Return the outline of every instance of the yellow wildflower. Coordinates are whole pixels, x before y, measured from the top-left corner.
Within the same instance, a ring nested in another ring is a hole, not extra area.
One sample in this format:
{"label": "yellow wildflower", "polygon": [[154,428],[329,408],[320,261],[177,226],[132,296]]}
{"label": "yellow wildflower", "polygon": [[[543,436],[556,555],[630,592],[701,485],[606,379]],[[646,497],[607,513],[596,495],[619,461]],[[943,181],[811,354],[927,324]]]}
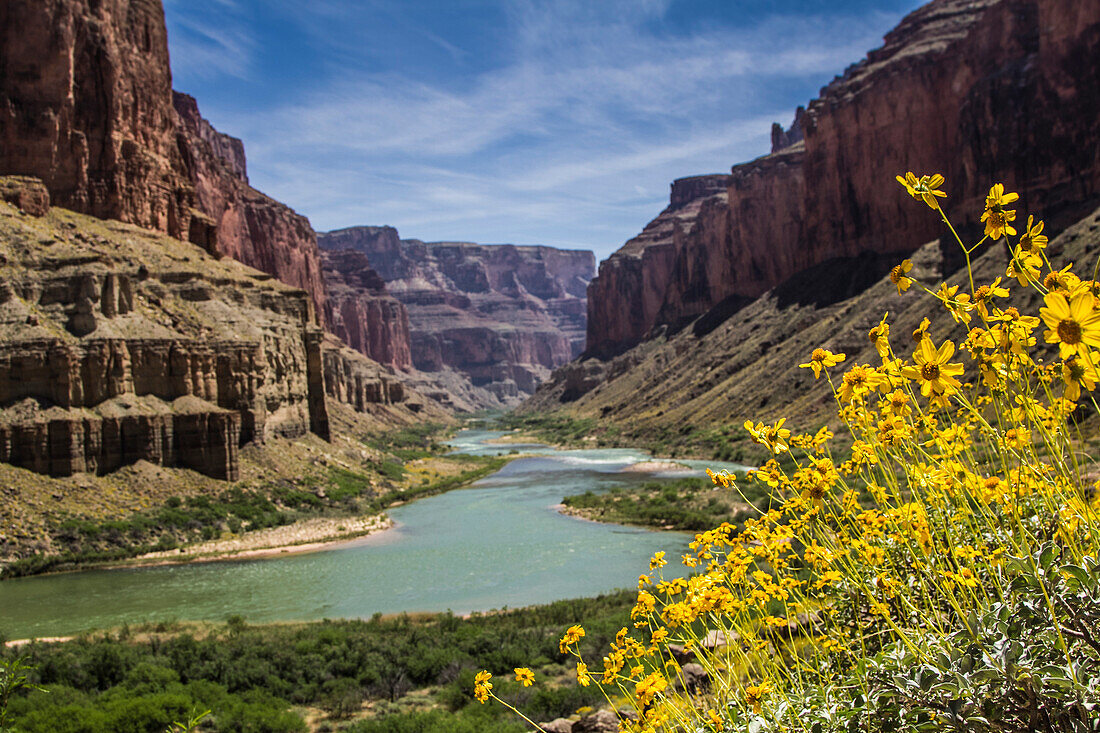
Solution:
{"label": "yellow wildflower", "polygon": [[529,668],[523,667],[518,667],[514,669],[516,681],[521,682],[524,687],[532,686],[535,680],[533,672]]}
{"label": "yellow wildflower", "polygon": [[566,653],[568,647],[576,643],[585,636],[585,630],[579,625],[574,625],[569,627],[559,643],[559,650],[562,654]]}
{"label": "yellow wildflower", "polygon": [[749,432],[754,442],[764,445],[772,452],[776,454],[789,451],[788,441],[792,432],[782,427],[786,418],[781,418],[773,427],[762,423],[753,424],[752,420],[747,420],[744,424],[744,428]]}
{"label": "yellow wildflower", "polygon": [[868,337],[876,349],[880,357],[884,359],[889,355],[889,325],[887,322],[888,313],[885,313],[878,325],[872,328],[868,333]]}
{"label": "yellow wildflower", "polygon": [[934,395],[948,395],[958,390],[962,385],[956,377],[964,372],[962,363],[948,363],[949,358],[954,354],[955,348],[951,341],[945,341],[938,350],[930,338],[925,338],[913,355],[916,366],[903,368],[903,375],[921,383],[921,393],[926,397]]}
{"label": "yellow wildflower", "polygon": [[825,349],[818,348],[813,351],[811,357],[811,362],[800,364],[800,368],[811,368],[816,379],[820,376],[821,372],[824,368],[832,367],[845,360],[845,354],[835,354]]}
{"label": "yellow wildflower", "polygon": [[484,704],[488,699],[493,685],[489,681],[492,676],[488,671],[482,670],[476,674],[474,680],[475,686],[474,690],[475,698],[479,703]]}
{"label": "yellow wildflower", "polygon": [[890,278],[892,282],[896,286],[899,295],[907,291],[914,281],[914,280],[905,274],[912,270],[913,265],[910,260],[906,259],[899,265],[893,267],[890,273]]}
{"label": "yellow wildflower", "polygon": [[1015,250],[1012,258],[1006,270],[1006,275],[1017,280],[1021,286],[1027,286],[1040,281],[1040,268],[1043,263],[1042,259],[1038,254],[1026,252],[1019,246]]}
{"label": "yellow wildflower", "polygon": [[1079,278],[1071,272],[1072,263],[1059,270],[1050,272],[1044,277],[1043,282],[1044,287],[1049,291],[1054,291],[1069,295],[1078,289],[1081,282]]}
{"label": "yellow wildflower", "polygon": [[1061,293],[1048,293],[1044,299],[1046,307],[1040,309],[1040,316],[1049,329],[1044,332],[1044,337],[1047,343],[1058,343],[1061,358],[1066,359],[1075,354],[1087,356],[1089,346],[1100,347],[1100,314],[1096,314],[1094,298],[1088,293],[1080,293],[1069,300]]}
{"label": "yellow wildflower", "polygon": [[1049,241],[1048,237],[1042,234],[1044,227],[1044,222],[1040,221],[1033,225],[1033,216],[1029,215],[1026,230],[1020,240],[1019,246],[1020,250],[1030,253],[1038,253],[1038,251],[1045,249]]}
{"label": "yellow wildflower", "polygon": [[1016,210],[1004,210],[1004,206],[1016,201],[1020,197],[1015,193],[1005,193],[1003,184],[997,183],[991,189],[986,199],[986,207],[980,221],[985,222],[985,235],[996,241],[1006,234],[1015,235],[1017,230],[1009,224],[1016,219]]}
{"label": "yellow wildflower", "polygon": [[766,678],[758,685],[749,686],[745,688],[745,700],[747,705],[756,713],[760,712],[763,698],[770,692],[770,684]]}
{"label": "yellow wildflower", "polygon": [[1001,277],[998,276],[991,284],[979,286],[975,291],[973,301],[975,306],[980,313],[983,319],[988,320],[990,316],[988,308],[994,297],[1006,297],[1010,294],[1006,288],[1000,287]]}
{"label": "yellow wildflower", "polygon": [[856,365],[844,374],[839,394],[842,401],[847,402],[861,398],[867,393],[878,388],[886,378],[867,365]]}
{"label": "yellow wildflower", "polygon": [[939,203],[936,198],[943,198],[947,195],[939,189],[945,181],[944,177],[940,174],[926,175],[918,178],[911,172],[907,172],[904,177],[897,175],[896,180],[904,186],[909,194],[915,199],[922,200],[931,208],[935,210],[939,210]]}
{"label": "yellow wildflower", "polygon": [[576,675],[578,683],[582,686],[585,687],[589,686],[591,679],[589,674],[587,665],[582,662],[578,662],[576,670]]}
{"label": "yellow wildflower", "polygon": [[1062,363],[1062,376],[1065,387],[1063,395],[1065,399],[1075,402],[1079,400],[1082,386],[1091,393],[1095,389],[1097,376],[1097,366],[1090,352],[1076,354]]}
{"label": "yellow wildflower", "polygon": [[930,320],[926,317],[924,317],[918,326],[912,333],[912,338],[915,343],[919,344],[922,340],[928,336],[928,330],[930,326]]}
{"label": "yellow wildflower", "polygon": [[650,561],[649,568],[653,570],[667,565],[667,560],[665,560],[665,551],[656,551]]}
{"label": "yellow wildflower", "polygon": [[658,672],[654,672],[649,675],[638,682],[635,687],[635,697],[639,704],[644,707],[650,703],[656,695],[660,694],[667,686],[667,680]]}

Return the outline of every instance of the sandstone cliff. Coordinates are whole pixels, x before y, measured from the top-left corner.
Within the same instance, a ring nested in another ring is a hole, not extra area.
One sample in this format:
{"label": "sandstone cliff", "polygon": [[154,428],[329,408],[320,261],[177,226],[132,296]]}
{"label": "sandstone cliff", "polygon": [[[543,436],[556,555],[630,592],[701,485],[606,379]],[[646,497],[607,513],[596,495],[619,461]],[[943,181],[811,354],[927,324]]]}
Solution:
{"label": "sandstone cliff", "polygon": [[[313,320],[309,295],[235,261],[216,258],[195,246],[124,223],[96,220],[60,209],[24,211],[0,202],[0,461],[49,475],[103,474],[137,461],[192,468],[211,477],[236,479],[239,447],[276,438],[329,434],[327,398],[359,408],[403,401],[405,390],[379,366],[335,343],[325,343]],[[35,202],[45,187],[27,179],[0,179],[0,190],[30,189],[30,195],[10,197]]]}
{"label": "sandstone cliff", "polygon": [[377,362],[405,371],[412,367],[411,342],[408,312],[403,304],[388,293],[385,281],[372,269],[366,256],[361,252],[353,250],[322,251],[323,273],[332,313],[331,331],[350,347]]}
{"label": "sandstone cliff", "polygon": [[[583,295],[595,265],[592,253],[543,247],[401,240],[393,227],[357,227],[319,235],[330,262],[352,263],[355,252],[365,256],[370,267],[384,280],[386,289],[407,308],[411,334],[411,360],[416,369],[428,373],[458,372],[477,390],[457,389],[478,406],[513,404],[533,391],[551,370],[579,354],[583,346],[585,317]],[[440,390],[455,391],[456,386],[448,383]]]}
{"label": "sandstone cliff", "polygon": [[316,236],[307,219],[248,185],[244,149],[239,140],[217,132],[200,114],[195,100],[187,94],[173,93],[179,144],[185,172],[194,189],[196,214],[191,217],[188,238],[212,252],[231,257],[250,266],[273,275],[283,282],[309,292],[320,322],[325,325],[331,325],[331,313],[328,306]]}
{"label": "sandstone cliff", "polygon": [[[841,299],[823,305],[804,295],[838,280],[850,263],[831,261],[770,290],[718,325],[702,320],[674,334],[667,331],[610,360],[582,359],[560,368],[520,410],[540,414],[558,410],[577,418],[598,418],[600,427],[590,433],[594,441],[604,430],[614,445],[637,444],[659,455],[694,456],[758,464],[767,458],[741,427],[746,419],[772,421],[787,417],[786,428],[813,432],[825,424],[837,429],[836,402],[825,379],[815,380],[810,370],[797,367],[818,347],[848,355],[844,366],[881,363],[867,334],[888,311],[892,346],[898,355],[908,359],[915,346],[910,335],[927,315],[930,319],[929,331],[939,341],[949,338],[959,341],[964,333],[946,310],[915,289],[900,297],[888,276],[877,278]],[[1052,238],[1047,253],[1057,263],[1094,263],[1100,254],[1100,207]],[[966,272],[950,274],[954,264],[935,239],[912,253],[913,275],[932,285],[944,279],[965,289]],[[999,248],[986,248],[974,264],[975,281],[988,283],[1005,272],[1005,256]],[[1022,291],[1012,280],[1012,303],[1025,313],[1036,314],[1042,303],[1033,290]],[[906,203],[918,210],[922,205],[907,199]]]}
{"label": "sandstone cliff", "polygon": [[[882,45],[827,86],[797,119],[794,129],[772,135],[778,151],[732,169],[725,194],[701,194],[690,203],[674,193],[671,205],[637,237],[603,263],[589,290],[588,353],[607,358],[639,343],[663,324],[675,328],[715,308],[724,317],[795,274],[837,258],[851,258],[862,269],[884,268],[897,256],[940,234],[940,225],[897,195],[892,175],[908,170],[944,173],[949,191],[948,210],[973,219],[992,180],[1021,193],[1021,207],[1041,212],[1056,230],[1079,217],[1100,194],[1100,148],[1095,121],[1100,115],[1100,77],[1091,71],[1100,65],[1100,4],[1041,0],[937,0],[908,15]],[[816,297],[825,302],[846,297],[845,285],[834,294],[820,289]]]}
{"label": "sandstone cliff", "polygon": [[161,0],[5,0],[0,8],[0,174],[36,176],[44,181],[56,205],[104,219],[116,219],[185,239],[235,258],[309,292],[316,310],[323,320],[325,301],[315,237],[306,219],[248,186],[241,142],[216,132],[199,114],[193,100],[182,94],[173,99],[165,22]]}

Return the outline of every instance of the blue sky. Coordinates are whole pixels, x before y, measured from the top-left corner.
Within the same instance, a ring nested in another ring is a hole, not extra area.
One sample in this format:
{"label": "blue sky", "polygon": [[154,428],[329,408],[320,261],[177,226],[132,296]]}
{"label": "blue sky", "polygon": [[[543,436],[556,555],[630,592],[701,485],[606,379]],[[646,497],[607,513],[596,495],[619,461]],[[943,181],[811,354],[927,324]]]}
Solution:
{"label": "blue sky", "polygon": [[221,130],[245,140],[252,184],[309,217],[319,231],[361,224],[397,226],[404,237],[541,244],[594,250],[602,260],[665,207],[671,180],[682,176],[727,171],[731,165],[768,152],[771,121],[789,124],[796,106],[807,103],[836,74],[881,43],[881,36],[921,2],[904,0],[165,0],[175,88],[197,96],[203,114]]}

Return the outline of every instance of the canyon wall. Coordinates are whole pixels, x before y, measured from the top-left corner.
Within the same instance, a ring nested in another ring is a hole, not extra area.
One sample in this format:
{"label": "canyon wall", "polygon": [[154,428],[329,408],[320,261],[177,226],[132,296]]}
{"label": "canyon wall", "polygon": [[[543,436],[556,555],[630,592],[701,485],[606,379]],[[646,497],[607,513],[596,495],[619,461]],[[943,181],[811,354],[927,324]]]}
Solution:
{"label": "canyon wall", "polygon": [[824,88],[789,130],[773,130],[774,153],[732,169],[724,195],[705,190],[685,196],[673,190],[670,206],[639,235],[604,262],[589,289],[587,353],[607,358],[636,345],[664,324],[674,328],[713,309],[728,314],[793,275],[830,261],[849,262],[853,268],[887,267],[892,254],[899,257],[941,234],[941,225],[902,196],[892,177],[908,170],[946,175],[946,209],[971,232],[992,181],[1021,194],[1020,210],[1039,211],[1055,231],[1082,216],[1100,196],[1100,142],[1094,130],[1100,113],[1100,63],[1100,4],[1042,0],[936,0],[907,16],[885,39],[885,43]]}
{"label": "canyon wall", "polygon": [[403,304],[388,293],[385,282],[371,266],[366,256],[361,252],[353,250],[322,251],[323,272],[331,311],[331,331],[351,348],[375,361],[400,370],[407,370],[412,367],[411,340],[408,312]]}
{"label": "canyon wall", "polygon": [[187,176],[193,187],[196,213],[190,220],[189,240],[213,252],[227,256],[274,276],[282,282],[309,291],[319,321],[324,325],[331,326],[331,312],[328,305],[315,233],[305,217],[248,185],[244,148],[238,139],[217,132],[200,114],[196,101],[188,95],[175,93],[173,98],[177,124],[179,147]]}
{"label": "canyon wall", "polygon": [[177,145],[168,54],[167,34],[160,0],[4,0],[0,10],[0,173],[32,175],[43,179],[56,205],[102,218],[116,219],[186,238],[193,198]]}
{"label": "canyon wall", "polygon": [[184,95],[173,97],[165,21],[161,0],[6,0],[0,4],[0,174],[36,176],[45,182],[55,205],[100,218],[114,219],[166,233],[234,258],[310,292],[315,311],[325,321],[325,299],[315,236],[306,219],[248,186],[243,147],[238,140],[219,134],[200,116],[193,99]]}
{"label": "canyon wall", "polygon": [[138,460],[188,467],[217,478],[236,479],[238,447],[250,442],[315,433],[328,439],[327,399],[343,401],[362,411],[370,404],[405,400],[404,390],[380,366],[326,338],[315,324],[309,294],[230,259],[214,257],[197,246],[130,225],[38,206],[46,187],[32,179],[0,178],[4,198],[32,202],[25,210],[0,202],[0,461],[57,477],[79,472],[106,473]]}
{"label": "canyon wall", "polygon": [[[357,227],[319,235],[328,262],[349,265],[341,269],[344,281],[357,266],[369,267],[385,281],[385,289],[408,309],[412,366],[423,372],[457,371],[500,404],[513,404],[547,378],[551,370],[577,356],[582,350],[585,331],[585,289],[594,269],[594,255],[585,251],[568,251],[545,247],[402,240],[393,227]],[[353,266],[356,254],[365,255],[366,261]],[[358,290],[370,292],[369,283]]]}

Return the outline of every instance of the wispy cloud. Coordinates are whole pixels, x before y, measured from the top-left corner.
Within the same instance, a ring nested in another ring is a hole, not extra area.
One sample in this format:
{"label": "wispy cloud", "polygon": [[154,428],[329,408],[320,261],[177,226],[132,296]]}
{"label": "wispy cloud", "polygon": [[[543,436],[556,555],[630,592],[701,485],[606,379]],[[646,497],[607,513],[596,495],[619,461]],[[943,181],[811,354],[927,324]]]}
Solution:
{"label": "wispy cloud", "polygon": [[238,0],[164,0],[170,27],[171,56],[174,68],[185,68],[195,77],[213,79],[227,77],[246,80],[252,68],[257,41],[250,32],[247,15]]}
{"label": "wispy cloud", "polygon": [[[900,14],[778,15],[736,27],[728,24],[690,33],[664,29],[669,0],[556,1],[510,0],[502,5],[505,26],[494,36],[505,46],[492,48],[497,61],[452,75],[423,73],[377,64],[378,49],[361,51],[368,62],[347,64],[293,100],[261,110],[217,110],[232,132],[246,139],[254,183],[309,215],[320,230],[363,223],[397,225],[405,236],[527,242],[593,247],[602,257],[635,233],[666,203],[669,181],[678,176],[727,170],[732,164],[765,152],[771,120],[789,121],[795,105],[806,102],[810,91],[875,45]],[[248,70],[249,39],[206,26],[188,28],[191,45],[182,46],[189,63],[219,54],[234,68]],[[405,31],[441,49],[456,65],[488,52],[403,16],[401,3],[381,6]],[[341,54],[355,53],[327,24],[348,21],[348,3],[324,0],[308,7],[317,51],[325,54],[324,27],[333,32]],[[229,7],[237,0],[201,0]],[[296,6],[305,24],[304,5]]]}

